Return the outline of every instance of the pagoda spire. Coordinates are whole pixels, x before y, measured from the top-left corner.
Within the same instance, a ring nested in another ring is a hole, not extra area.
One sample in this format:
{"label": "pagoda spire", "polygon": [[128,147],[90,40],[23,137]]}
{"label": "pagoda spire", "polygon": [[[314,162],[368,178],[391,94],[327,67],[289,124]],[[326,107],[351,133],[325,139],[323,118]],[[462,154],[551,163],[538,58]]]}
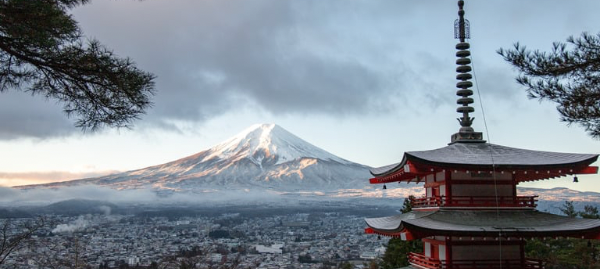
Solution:
{"label": "pagoda spire", "polygon": [[459,0],[458,5],[459,9],[458,13],[459,17],[455,22],[455,38],[460,40],[456,47],[457,51],[456,54],[457,58],[456,63],[458,66],[455,70],[459,73],[456,77],[459,82],[455,85],[458,89],[456,93],[459,97],[456,104],[462,105],[457,108],[457,113],[462,113],[462,117],[457,119],[461,126],[458,133],[453,134],[451,138],[451,143],[462,142],[484,142],[482,132],[475,132],[471,126],[475,118],[470,117],[469,113],[474,112],[474,107],[468,106],[475,101],[469,96],[473,95],[473,91],[470,89],[473,85],[470,80],[472,77],[471,73],[472,69],[470,65],[471,61],[469,57],[471,55],[469,50],[470,44],[464,40],[470,39],[469,21],[464,18],[464,0]]}

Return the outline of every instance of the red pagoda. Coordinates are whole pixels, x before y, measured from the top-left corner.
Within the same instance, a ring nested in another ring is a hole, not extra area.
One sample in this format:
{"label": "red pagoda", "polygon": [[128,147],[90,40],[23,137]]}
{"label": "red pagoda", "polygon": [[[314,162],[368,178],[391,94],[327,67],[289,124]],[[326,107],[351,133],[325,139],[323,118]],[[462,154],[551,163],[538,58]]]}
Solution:
{"label": "red pagoda", "polygon": [[537,151],[514,148],[487,143],[480,132],[475,132],[471,125],[474,119],[468,114],[474,112],[472,95],[472,90],[469,43],[464,40],[469,38],[468,22],[464,17],[464,0],[457,3],[459,7],[459,18],[455,23],[455,36],[461,41],[456,45],[458,90],[457,111],[463,115],[459,120],[461,127],[459,131],[451,136],[451,142],[445,147],[433,150],[405,152],[401,162],[371,170],[370,184],[381,184],[394,182],[423,183],[426,190],[424,197],[412,200],[413,208],[411,212],[395,216],[366,219],[366,232],[409,240],[422,240],[424,248],[422,253],[410,253],[408,258],[412,267],[423,268],[468,269],[493,268],[544,268],[541,261],[527,259],[524,255],[525,238],[572,237],[590,239],[600,239],[600,220],[571,218],[536,211],[536,196],[518,196],[516,187],[518,183],[581,174],[596,174],[599,167],[589,166],[598,159],[598,154],[580,154]]}

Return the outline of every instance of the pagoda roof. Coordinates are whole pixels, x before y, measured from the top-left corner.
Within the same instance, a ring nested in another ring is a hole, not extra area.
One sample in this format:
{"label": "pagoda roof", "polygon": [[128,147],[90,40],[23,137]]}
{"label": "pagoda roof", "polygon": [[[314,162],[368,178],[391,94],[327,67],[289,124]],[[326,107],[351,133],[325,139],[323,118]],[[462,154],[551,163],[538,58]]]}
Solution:
{"label": "pagoda roof", "polygon": [[487,143],[453,143],[445,147],[432,150],[405,152],[401,162],[377,168],[370,169],[371,174],[377,177],[384,177],[395,173],[405,168],[406,165],[410,163],[424,167],[432,167],[450,169],[489,169],[493,168],[497,170],[508,169],[528,169],[532,170],[539,169],[564,168],[573,167],[582,168],[587,166],[597,160],[599,154],[586,154],[539,151],[515,148]]}
{"label": "pagoda roof", "polygon": [[477,236],[490,237],[496,237],[500,236],[509,237],[580,237],[600,239],[600,219],[585,219],[573,218],[536,211],[531,211],[459,210],[440,210],[425,212],[415,211],[399,215],[386,217],[364,219],[372,232],[384,235],[396,236],[403,232],[409,232],[414,239],[430,236],[464,236],[473,237]]}

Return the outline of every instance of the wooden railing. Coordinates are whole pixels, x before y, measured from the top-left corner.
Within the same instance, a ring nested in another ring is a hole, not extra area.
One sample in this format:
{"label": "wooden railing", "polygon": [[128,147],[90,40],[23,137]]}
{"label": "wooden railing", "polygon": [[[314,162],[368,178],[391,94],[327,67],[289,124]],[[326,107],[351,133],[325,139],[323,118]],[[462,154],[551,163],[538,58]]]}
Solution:
{"label": "wooden railing", "polygon": [[409,263],[416,266],[434,269],[544,269],[542,260],[529,259],[521,260],[517,259],[501,260],[462,260],[452,261],[451,263],[427,257],[421,254],[413,253],[409,253],[408,257]]}
{"label": "wooden railing", "polygon": [[441,268],[441,262],[440,260],[431,258],[421,254],[410,252],[408,255],[408,260],[410,264],[417,266],[434,269],[435,268]]}
{"label": "wooden railing", "polygon": [[442,262],[442,269],[543,269],[543,265],[542,261],[538,260],[531,260],[527,259],[523,261],[516,259],[518,260],[501,260],[503,261],[495,260],[468,260],[452,261],[452,265],[448,265]]}
{"label": "wooden railing", "polygon": [[454,196],[450,198],[443,196],[438,196],[434,197],[425,197],[415,198],[411,201],[414,208],[425,207],[518,207],[535,208],[537,205],[537,196],[500,196],[496,197],[490,196]]}

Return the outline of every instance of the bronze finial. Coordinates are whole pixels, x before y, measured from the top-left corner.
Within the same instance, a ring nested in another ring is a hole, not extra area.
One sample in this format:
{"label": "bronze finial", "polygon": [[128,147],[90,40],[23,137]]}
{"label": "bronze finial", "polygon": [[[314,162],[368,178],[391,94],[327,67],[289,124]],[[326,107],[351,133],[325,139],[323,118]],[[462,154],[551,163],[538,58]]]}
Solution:
{"label": "bronze finial", "polygon": [[472,72],[469,47],[471,45],[464,40],[469,38],[469,21],[463,18],[465,13],[463,9],[464,1],[458,1],[459,10],[458,14],[460,18],[455,21],[455,37],[461,40],[456,46],[457,51],[456,54],[457,58],[456,63],[458,65],[456,69],[457,73],[456,79],[459,80],[456,85],[458,89],[456,93],[459,97],[456,104],[461,105],[455,110],[463,116],[457,119],[461,127],[458,133],[452,135],[451,143],[458,142],[486,142],[482,140],[483,136],[481,132],[475,132],[471,126],[474,120],[469,114],[470,113],[474,112],[474,108],[469,105],[475,101],[471,97],[474,92],[470,89],[473,85],[470,79],[472,79],[471,70]]}

